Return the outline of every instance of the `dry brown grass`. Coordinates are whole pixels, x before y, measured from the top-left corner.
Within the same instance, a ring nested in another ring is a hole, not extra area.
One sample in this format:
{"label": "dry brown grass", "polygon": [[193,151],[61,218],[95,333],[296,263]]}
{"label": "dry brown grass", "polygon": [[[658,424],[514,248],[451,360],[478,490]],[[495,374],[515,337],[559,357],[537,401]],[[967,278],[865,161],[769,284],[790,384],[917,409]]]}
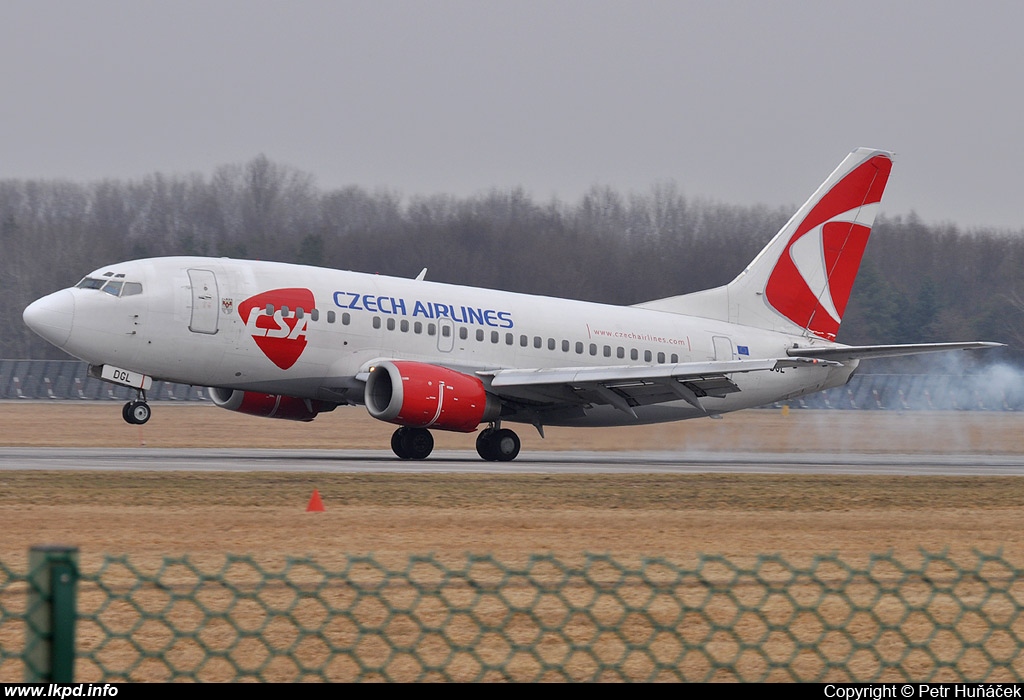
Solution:
{"label": "dry brown grass", "polygon": [[[533,552],[606,552],[628,557],[654,555],[685,559],[699,552],[745,555],[761,552],[796,556],[837,551],[855,555],[887,551],[999,549],[1023,553],[1019,510],[1024,501],[1024,478],[857,477],[737,475],[473,475],[224,473],[0,472],[0,557],[22,557],[30,544],[57,541],[77,543],[84,553],[172,554],[229,552],[268,555],[378,552],[394,554],[487,552],[517,557]],[[790,412],[759,409],[710,420],[644,427],[596,430],[550,429],[544,442],[529,428],[521,430],[525,449],[746,449],[826,452],[836,446],[858,452],[1017,453],[1024,451],[1024,417],[1011,413]],[[101,446],[227,446],[339,448],[386,448],[392,427],[372,420],[359,409],[339,410],[308,424],[263,420],[201,405],[156,404],[152,421],[142,428],[122,424],[117,404],[0,403],[1,442],[8,445]],[[472,449],[472,436],[437,433],[438,448]],[[307,515],[304,509],[314,487],[321,492],[327,512]]]}
{"label": "dry brown grass", "polygon": [[[949,552],[971,566],[973,551],[998,552],[1018,567],[1024,565],[1024,477],[986,477],[699,475],[562,475],[113,472],[29,472],[0,470],[0,558],[9,565],[23,565],[29,545],[57,542],[79,545],[84,568],[97,566],[102,554],[128,554],[139,569],[155,571],[163,557],[187,554],[194,561],[218,564],[226,553],[250,554],[274,570],[289,556],[311,556],[328,568],[341,563],[345,554],[372,554],[380,563],[402,569],[410,555],[429,553],[458,569],[468,553],[489,553],[512,566],[526,562],[532,553],[552,553],[569,564],[581,562],[586,552],[609,554],[628,566],[646,557],[662,557],[682,567],[693,567],[701,554],[723,554],[738,565],[753,562],[759,554],[779,554],[796,566],[806,566],[816,554],[837,553],[852,566],[864,565],[873,553],[891,552],[912,568],[922,562],[922,552]],[[551,430],[543,443],[529,428],[521,430],[525,449],[647,450],[651,449],[896,452],[1021,454],[1024,417],[1006,413],[831,413],[762,411],[735,414],[722,420],[611,430]],[[152,422],[141,428],[122,424],[118,404],[7,404],[0,404],[1,441],[6,445],[74,446],[386,448],[391,429],[354,408],[322,416],[310,425],[243,417],[209,406],[156,405]],[[438,449],[472,449],[472,436],[437,433]],[[322,494],[326,512],[304,512],[313,488]],[[166,670],[157,663],[134,677],[160,679]]]}

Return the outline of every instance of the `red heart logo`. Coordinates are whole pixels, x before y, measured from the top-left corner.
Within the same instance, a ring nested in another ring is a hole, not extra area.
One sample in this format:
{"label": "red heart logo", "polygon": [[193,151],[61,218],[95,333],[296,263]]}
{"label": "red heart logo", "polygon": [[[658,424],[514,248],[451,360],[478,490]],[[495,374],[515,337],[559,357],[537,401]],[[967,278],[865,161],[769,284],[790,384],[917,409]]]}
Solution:
{"label": "red heart logo", "polygon": [[[303,352],[307,344],[306,331],[309,311],[316,307],[312,291],[304,288],[286,288],[267,291],[249,298],[238,305],[240,316],[245,321],[247,330],[262,352],[279,368],[286,370],[295,364]],[[297,317],[296,309],[303,309],[302,319]],[[274,310],[272,315],[267,314],[268,305]]]}

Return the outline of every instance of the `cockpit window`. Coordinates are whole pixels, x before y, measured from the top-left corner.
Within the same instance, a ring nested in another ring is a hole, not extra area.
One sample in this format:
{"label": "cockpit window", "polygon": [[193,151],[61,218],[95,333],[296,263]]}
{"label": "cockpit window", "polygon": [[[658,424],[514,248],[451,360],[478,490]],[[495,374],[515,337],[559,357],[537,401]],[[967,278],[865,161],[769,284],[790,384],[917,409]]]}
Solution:
{"label": "cockpit window", "polygon": [[86,277],[78,283],[77,288],[86,289],[100,289],[106,282],[106,280]]}
{"label": "cockpit window", "polygon": [[120,279],[102,279],[85,277],[75,287],[82,289],[99,289],[106,293],[116,297],[136,295],[141,294],[143,290],[142,284],[135,282],[126,282]]}

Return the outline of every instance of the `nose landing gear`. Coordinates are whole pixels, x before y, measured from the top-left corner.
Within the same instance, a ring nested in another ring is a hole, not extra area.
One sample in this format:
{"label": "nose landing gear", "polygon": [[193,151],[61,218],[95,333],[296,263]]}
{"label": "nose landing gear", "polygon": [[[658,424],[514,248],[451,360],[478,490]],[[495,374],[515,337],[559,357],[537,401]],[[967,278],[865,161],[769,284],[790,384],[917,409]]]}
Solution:
{"label": "nose landing gear", "polygon": [[152,411],[146,400],[144,391],[140,390],[138,393],[138,398],[134,401],[130,401],[124,404],[122,408],[122,416],[126,423],[136,425],[141,425],[146,423],[150,419]]}

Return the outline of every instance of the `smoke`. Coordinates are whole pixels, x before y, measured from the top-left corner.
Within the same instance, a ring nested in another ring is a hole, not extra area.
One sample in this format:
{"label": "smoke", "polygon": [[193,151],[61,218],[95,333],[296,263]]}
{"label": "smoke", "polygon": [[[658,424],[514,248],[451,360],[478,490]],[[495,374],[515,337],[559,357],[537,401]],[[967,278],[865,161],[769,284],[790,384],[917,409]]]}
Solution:
{"label": "smoke", "polygon": [[847,385],[816,395],[805,397],[798,403],[798,407],[870,410],[983,410],[987,411],[1024,410],[1024,368],[999,360],[987,362],[979,357],[991,351],[956,351],[912,358],[901,358],[882,361],[865,362]]}

